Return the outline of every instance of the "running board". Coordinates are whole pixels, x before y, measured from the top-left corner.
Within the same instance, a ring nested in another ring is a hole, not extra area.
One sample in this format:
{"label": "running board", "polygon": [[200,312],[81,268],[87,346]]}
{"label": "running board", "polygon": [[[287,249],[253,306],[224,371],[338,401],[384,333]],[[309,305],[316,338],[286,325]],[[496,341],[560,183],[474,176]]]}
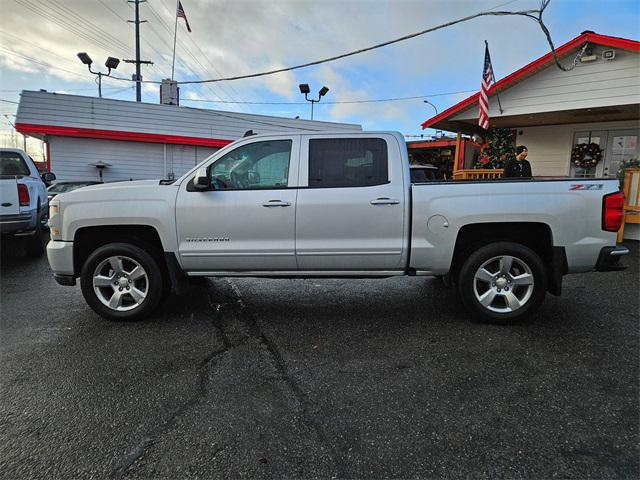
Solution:
{"label": "running board", "polygon": [[255,277],[276,278],[307,277],[305,278],[340,277],[367,278],[380,278],[406,275],[405,271],[198,271],[186,273],[188,276],[193,277],[205,276],[206,277]]}

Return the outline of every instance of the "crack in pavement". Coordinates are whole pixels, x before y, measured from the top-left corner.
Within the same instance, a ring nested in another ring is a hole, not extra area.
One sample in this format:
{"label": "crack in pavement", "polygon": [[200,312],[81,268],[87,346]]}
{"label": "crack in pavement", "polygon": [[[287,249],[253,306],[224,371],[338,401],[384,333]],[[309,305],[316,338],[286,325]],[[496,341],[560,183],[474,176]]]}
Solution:
{"label": "crack in pavement", "polygon": [[[149,447],[158,442],[158,438],[168,431],[174,423],[176,419],[195,406],[207,395],[207,369],[212,361],[217,357],[229,350],[229,342],[222,327],[216,324],[216,318],[215,314],[211,320],[219,341],[222,343],[222,347],[212,351],[199,362],[197,370],[197,385],[196,390],[190,398],[170,415],[168,419],[163,422],[138,444],[134,448],[130,453],[126,454],[113,470],[110,476],[112,478],[119,479],[124,478],[131,466],[144,455]],[[212,456],[216,455],[225,448],[221,446],[213,452]],[[207,293],[211,306],[212,300],[210,288],[207,288]]]}
{"label": "crack in pavement", "polygon": [[261,328],[257,320],[243,299],[242,294],[237,286],[230,279],[226,278],[226,280],[237,297],[237,302],[249,328],[249,333],[263,343],[266,347],[272,359],[274,366],[300,406],[303,421],[310,430],[314,431],[317,437],[327,450],[332,461],[336,468],[337,474],[332,478],[342,478],[346,479],[350,478],[346,468],[322,427],[320,423],[314,418],[310,411],[312,404],[308,401],[307,396],[289,372],[286,364],[277,346],[264,332]]}
{"label": "crack in pavement", "polygon": [[[266,347],[276,370],[289,389],[299,405],[303,423],[315,433],[321,444],[325,446],[331,460],[335,466],[337,473],[334,478],[348,478],[347,470],[341,460],[318,421],[314,418],[310,412],[311,405],[306,395],[290,374],[279,350],[276,345],[262,330],[245,302],[239,289],[231,280],[225,279],[233,292],[235,298],[219,290],[212,291],[212,285],[208,282],[207,289],[207,295],[212,313],[211,322],[222,346],[212,352],[200,361],[197,370],[197,389],[189,399],[179,407],[163,422],[149,433],[127,454],[119,461],[117,466],[112,470],[111,478],[120,479],[124,478],[130,469],[139,459],[143,457],[150,447],[159,442],[159,438],[168,431],[179,417],[199,403],[207,394],[208,389],[207,378],[207,369],[215,358],[233,349],[246,343],[246,339],[254,338]],[[247,329],[244,340],[238,337],[243,336],[243,332],[226,332],[222,316],[214,314],[226,305],[236,305],[237,310],[236,315],[238,320],[244,323]],[[218,303],[213,293],[226,299],[229,303]],[[213,452],[214,456],[224,449],[224,445]]]}

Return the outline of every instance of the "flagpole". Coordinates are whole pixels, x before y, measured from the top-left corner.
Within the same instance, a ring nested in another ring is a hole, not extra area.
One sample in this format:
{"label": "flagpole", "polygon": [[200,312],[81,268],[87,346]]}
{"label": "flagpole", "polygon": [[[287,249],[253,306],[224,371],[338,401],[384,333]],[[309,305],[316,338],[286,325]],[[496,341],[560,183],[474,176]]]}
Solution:
{"label": "flagpole", "polygon": [[[493,78],[494,80],[495,93],[497,101],[499,106],[500,114],[503,114],[503,108],[502,108],[496,84],[495,75],[495,71],[493,70],[493,66],[491,66]],[[485,44],[488,51],[488,44],[487,40],[485,40]]]}
{"label": "flagpole", "polygon": [[177,14],[179,2],[181,0],[177,0],[176,5],[175,21],[174,28],[174,39],[173,48],[172,65],[171,80],[175,79],[174,78],[175,56],[176,47],[177,33],[177,28],[178,16]]}

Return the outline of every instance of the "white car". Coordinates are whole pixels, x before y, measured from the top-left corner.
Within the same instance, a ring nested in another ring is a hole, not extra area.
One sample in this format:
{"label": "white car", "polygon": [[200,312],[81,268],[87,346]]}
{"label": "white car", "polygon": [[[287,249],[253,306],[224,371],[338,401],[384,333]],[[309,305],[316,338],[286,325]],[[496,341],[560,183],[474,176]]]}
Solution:
{"label": "white car", "polygon": [[24,243],[27,254],[31,256],[41,256],[44,252],[44,237],[43,228],[46,223],[48,214],[48,197],[45,183],[55,180],[55,175],[50,172],[40,175],[31,157],[21,149],[7,148],[0,148],[0,231],[3,236],[10,236],[19,237]]}

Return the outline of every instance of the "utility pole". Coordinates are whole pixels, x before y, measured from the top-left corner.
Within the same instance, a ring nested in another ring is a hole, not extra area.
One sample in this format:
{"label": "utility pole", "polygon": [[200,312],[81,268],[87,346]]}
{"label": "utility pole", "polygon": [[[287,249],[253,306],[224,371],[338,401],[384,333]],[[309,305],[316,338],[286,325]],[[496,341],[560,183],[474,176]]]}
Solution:
{"label": "utility pole", "polygon": [[140,60],[140,32],[139,27],[141,22],[145,24],[146,20],[139,20],[139,4],[147,1],[145,0],[128,0],[128,3],[135,3],[135,20],[128,20],[129,23],[135,23],[136,56],[135,60],[122,60],[126,63],[132,63],[136,64],[136,71],[134,80],[136,81],[136,101],[141,103],[141,85],[142,77],[140,68],[141,64],[153,65],[153,62]]}

